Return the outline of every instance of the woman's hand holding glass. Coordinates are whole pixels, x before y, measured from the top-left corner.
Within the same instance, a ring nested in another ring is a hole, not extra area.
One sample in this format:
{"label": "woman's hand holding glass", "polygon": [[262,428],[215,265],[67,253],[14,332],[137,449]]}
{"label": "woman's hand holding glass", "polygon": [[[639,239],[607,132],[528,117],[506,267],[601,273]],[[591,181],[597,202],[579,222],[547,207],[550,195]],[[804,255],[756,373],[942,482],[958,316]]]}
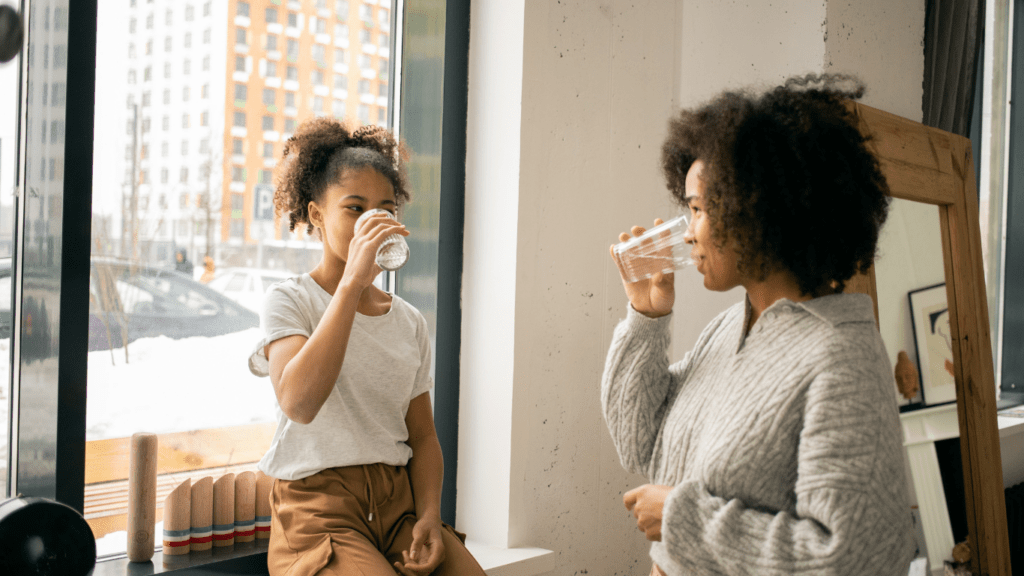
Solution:
{"label": "woman's hand holding glass", "polygon": [[[610,254],[618,269],[623,280],[623,285],[627,296],[634,309],[644,315],[653,318],[664,316],[671,313],[675,301],[674,282],[674,273],[657,273],[651,277],[634,282],[627,281],[623,266],[616,253],[613,245],[610,249]],[[634,226],[629,233],[624,232],[619,235],[619,242],[625,242],[634,237],[639,237],[647,231],[644,227]],[[663,220],[659,218],[654,220],[655,226],[662,224]],[[667,249],[666,258],[671,258],[671,250]]]}
{"label": "woman's hand holding glass", "polygon": [[363,288],[368,287],[383,270],[376,263],[377,250],[387,237],[393,234],[408,236],[408,232],[403,224],[383,214],[370,216],[355,229],[349,245],[344,275]]}

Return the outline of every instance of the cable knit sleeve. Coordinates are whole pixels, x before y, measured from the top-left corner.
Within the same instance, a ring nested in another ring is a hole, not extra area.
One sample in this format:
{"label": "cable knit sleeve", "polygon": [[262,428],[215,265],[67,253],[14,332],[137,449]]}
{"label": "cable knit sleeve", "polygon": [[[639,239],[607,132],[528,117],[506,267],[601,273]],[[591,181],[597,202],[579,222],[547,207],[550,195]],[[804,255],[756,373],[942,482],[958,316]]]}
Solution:
{"label": "cable knit sleeve", "polygon": [[797,459],[796,504],[794,513],[749,508],[741,501],[724,499],[710,493],[699,480],[689,480],[675,487],[665,504],[663,523],[663,550],[674,564],[687,572],[736,575],[801,574],[839,575],[868,574],[905,574],[913,551],[910,515],[905,503],[902,449],[894,405],[889,411],[885,373],[870,342],[854,342],[845,347],[828,351],[826,367],[810,380],[801,405],[802,421]]}
{"label": "cable knit sleeve", "polygon": [[699,338],[696,347],[679,362],[670,366],[667,352],[669,347],[672,315],[652,319],[634,310],[630,304],[626,318],[616,327],[607,357],[603,375],[601,395],[604,417],[623,467],[632,472],[651,477],[649,469],[656,441],[663,421],[694,357],[699,357],[702,348],[721,323],[725,313],[721,314],[707,326]]}

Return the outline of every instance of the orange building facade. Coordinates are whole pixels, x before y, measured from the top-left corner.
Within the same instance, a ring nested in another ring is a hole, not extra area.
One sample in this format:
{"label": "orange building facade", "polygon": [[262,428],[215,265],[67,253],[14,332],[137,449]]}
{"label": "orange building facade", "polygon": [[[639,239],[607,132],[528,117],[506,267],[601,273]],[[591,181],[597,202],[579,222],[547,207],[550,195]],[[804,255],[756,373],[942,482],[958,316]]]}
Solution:
{"label": "orange building facade", "polygon": [[227,59],[225,70],[223,156],[223,193],[219,205],[220,222],[218,244],[232,252],[232,247],[247,253],[246,247],[260,246],[258,260],[263,260],[262,248],[284,248],[303,237],[302,233],[291,234],[273,211],[273,171],[282,154],[285,142],[303,121],[323,115],[343,119],[355,124],[387,124],[391,5],[390,0],[277,0],[244,2],[231,0],[227,21]]}

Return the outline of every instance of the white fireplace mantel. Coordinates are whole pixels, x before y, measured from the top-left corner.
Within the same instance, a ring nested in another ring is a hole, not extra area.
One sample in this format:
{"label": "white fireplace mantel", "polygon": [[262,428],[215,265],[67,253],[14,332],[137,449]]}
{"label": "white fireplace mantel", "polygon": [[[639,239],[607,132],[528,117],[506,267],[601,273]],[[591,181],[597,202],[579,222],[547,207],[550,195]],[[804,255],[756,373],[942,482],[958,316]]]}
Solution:
{"label": "white fireplace mantel", "polygon": [[[954,541],[934,442],[959,436],[959,431],[956,404],[952,403],[900,414],[904,437],[904,441],[921,518],[930,567],[933,571],[941,570],[944,560],[950,559]],[[997,417],[1000,438],[1024,431],[1024,418]]]}

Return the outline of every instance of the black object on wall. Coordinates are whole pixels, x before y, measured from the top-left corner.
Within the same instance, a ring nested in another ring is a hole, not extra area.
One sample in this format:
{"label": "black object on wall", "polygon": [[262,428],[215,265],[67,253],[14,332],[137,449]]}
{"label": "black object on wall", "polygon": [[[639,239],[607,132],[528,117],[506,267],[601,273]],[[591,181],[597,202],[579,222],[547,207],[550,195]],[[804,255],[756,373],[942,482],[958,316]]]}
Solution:
{"label": "black object on wall", "polygon": [[43,498],[13,498],[0,503],[0,574],[31,574],[41,576],[85,576],[93,571],[96,560],[96,543],[90,527],[78,512],[66,505]]}

